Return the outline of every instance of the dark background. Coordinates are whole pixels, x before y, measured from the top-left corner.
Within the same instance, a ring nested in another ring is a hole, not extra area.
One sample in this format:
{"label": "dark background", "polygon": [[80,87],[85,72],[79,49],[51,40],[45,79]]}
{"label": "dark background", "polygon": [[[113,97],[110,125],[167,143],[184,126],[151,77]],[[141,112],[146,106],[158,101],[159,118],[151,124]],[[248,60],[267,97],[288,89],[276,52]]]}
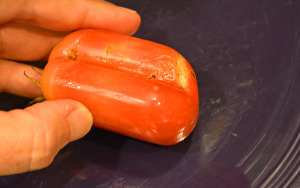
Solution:
{"label": "dark background", "polygon": [[[300,1],[292,0],[152,0],[135,1],[131,0],[113,0],[116,4],[137,10],[142,18],[142,24],[135,36],[167,45],[177,50],[190,62],[196,73],[199,86],[200,104],[199,120],[193,134],[182,143],[168,147],[156,146],[95,128],[83,139],[71,143],[59,153],[51,166],[45,169],[19,175],[0,177],[0,187],[163,187],[215,187],[256,187],[260,186],[279,187],[299,187],[300,147],[300,13]],[[6,94],[0,94],[0,110],[23,108],[29,100]]]}

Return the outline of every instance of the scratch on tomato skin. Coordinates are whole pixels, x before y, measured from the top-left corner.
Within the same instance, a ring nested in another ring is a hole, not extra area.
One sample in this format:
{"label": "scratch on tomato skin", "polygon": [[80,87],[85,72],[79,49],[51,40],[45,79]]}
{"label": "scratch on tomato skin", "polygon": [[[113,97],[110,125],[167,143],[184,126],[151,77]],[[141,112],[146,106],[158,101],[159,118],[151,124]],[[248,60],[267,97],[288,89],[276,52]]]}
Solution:
{"label": "scratch on tomato skin", "polygon": [[148,77],[149,80],[155,78],[156,78],[155,72],[154,74],[153,72],[149,78]]}
{"label": "scratch on tomato skin", "polygon": [[78,53],[77,49],[73,48],[66,53],[68,59],[75,61],[77,60]]}
{"label": "scratch on tomato skin", "polygon": [[196,76],[194,72],[192,71],[190,71],[190,72],[195,79],[196,77]]}

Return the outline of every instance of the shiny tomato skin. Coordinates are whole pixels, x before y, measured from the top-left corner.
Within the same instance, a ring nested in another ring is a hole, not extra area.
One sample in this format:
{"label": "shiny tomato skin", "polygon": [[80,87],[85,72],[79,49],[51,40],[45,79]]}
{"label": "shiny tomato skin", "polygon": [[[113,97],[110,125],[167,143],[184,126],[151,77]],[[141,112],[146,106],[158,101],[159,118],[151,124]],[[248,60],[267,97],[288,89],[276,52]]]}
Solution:
{"label": "shiny tomato skin", "polygon": [[41,83],[43,93],[46,99],[50,100],[59,99],[73,99],[82,103],[92,112],[94,119],[94,126],[141,140],[160,145],[173,145],[185,139],[193,130],[197,121],[199,105],[197,83],[194,71],[187,61],[176,51],[166,46],[152,42],[107,31],[86,29],[74,32],[63,39],[53,50],[50,55],[49,60],[43,72]]}

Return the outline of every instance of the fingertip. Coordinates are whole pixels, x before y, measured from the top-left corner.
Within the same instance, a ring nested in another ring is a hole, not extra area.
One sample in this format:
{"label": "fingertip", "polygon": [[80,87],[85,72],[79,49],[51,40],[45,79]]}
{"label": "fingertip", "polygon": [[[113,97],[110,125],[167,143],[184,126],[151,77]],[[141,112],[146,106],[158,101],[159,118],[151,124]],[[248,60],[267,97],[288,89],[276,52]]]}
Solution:
{"label": "fingertip", "polygon": [[120,8],[127,12],[127,13],[132,14],[137,14],[137,11],[124,7],[120,6],[117,6]]}
{"label": "fingertip", "polygon": [[136,12],[136,16],[135,20],[136,20],[134,24],[135,26],[134,28],[133,26],[133,30],[128,34],[130,35],[134,35],[137,31],[139,28],[141,24],[141,16],[137,13]]}
{"label": "fingertip", "polygon": [[[103,23],[101,25],[102,28],[114,31],[120,33],[128,35],[132,35],[136,33],[136,32],[139,28],[141,24],[141,17],[139,13],[135,10],[115,4],[110,2],[104,1],[102,1],[101,4],[106,6],[105,10],[101,12],[103,20],[102,19]],[[93,20],[94,17],[90,19]],[[95,13],[97,13],[98,14],[96,10]]]}
{"label": "fingertip", "polygon": [[71,132],[70,137],[70,141],[73,141],[78,139],[82,137],[88,133],[93,123],[93,118],[91,113],[86,107],[81,104],[76,104],[79,106],[76,108],[67,115],[67,119],[69,123]]}
{"label": "fingertip", "polygon": [[83,28],[105,29],[124,34],[129,35],[133,35],[139,29],[141,22],[141,17],[136,10],[133,10],[126,7],[116,5],[112,3],[104,1],[101,1],[96,7],[89,10],[91,10],[86,18]]}
{"label": "fingertip", "polygon": [[136,33],[136,32],[139,28],[141,24],[141,17],[139,13],[135,10],[130,9],[125,7],[118,6],[121,10],[125,11],[128,15],[128,18],[130,18],[130,22],[127,22],[127,24],[131,24],[132,25],[128,27],[129,30],[124,34],[132,35]]}

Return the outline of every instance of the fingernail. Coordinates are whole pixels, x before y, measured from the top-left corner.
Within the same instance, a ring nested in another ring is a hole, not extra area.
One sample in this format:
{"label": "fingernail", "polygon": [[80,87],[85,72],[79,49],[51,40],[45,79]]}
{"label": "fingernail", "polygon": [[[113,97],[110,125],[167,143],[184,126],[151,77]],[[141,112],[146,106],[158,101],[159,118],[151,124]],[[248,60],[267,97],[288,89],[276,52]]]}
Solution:
{"label": "fingernail", "polygon": [[127,12],[132,14],[136,14],[137,12],[134,10],[124,7],[118,6]]}
{"label": "fingernail", "polygon": [[88,133],[93,123],[93,119],[92,115],[86,107],[82,106],[80,106],[69,114],[68,116],[68,120],[70,125],[71,131],[70,141],[73,141],[78,139],[82,137]]}

